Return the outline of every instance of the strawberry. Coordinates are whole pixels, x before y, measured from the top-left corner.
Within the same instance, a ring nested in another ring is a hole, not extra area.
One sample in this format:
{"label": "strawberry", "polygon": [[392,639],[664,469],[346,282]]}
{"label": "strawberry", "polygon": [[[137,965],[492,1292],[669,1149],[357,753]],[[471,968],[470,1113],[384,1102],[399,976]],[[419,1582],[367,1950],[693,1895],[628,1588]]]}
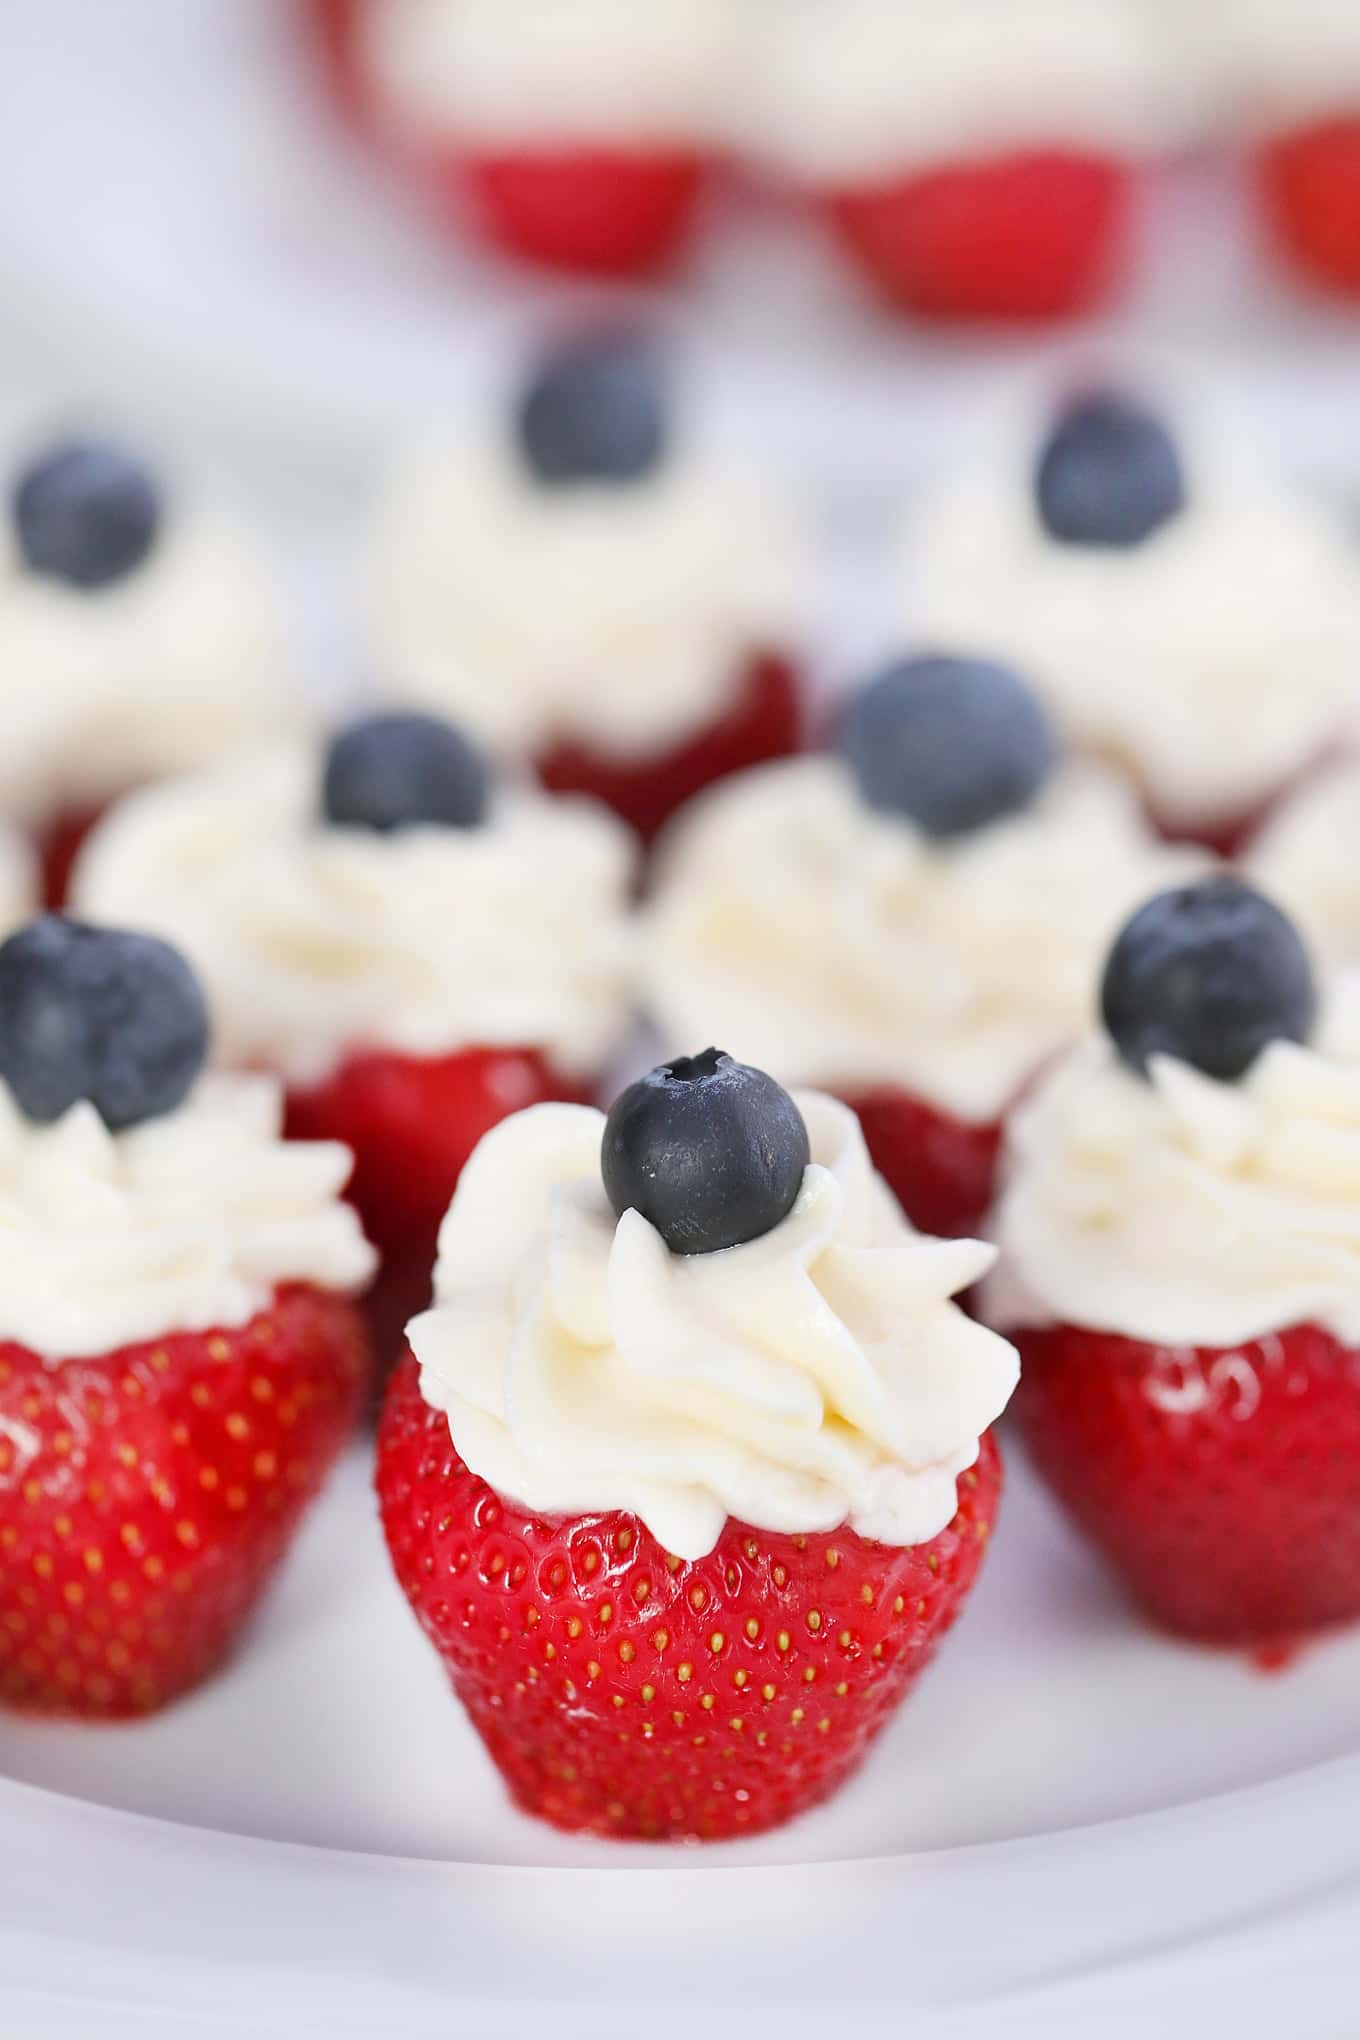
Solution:
{"label": "strawberry", "polygon": [[104,806],[70,810],[59,816],[39,835],[38,846],[41,862],[44,905],[59,911],[67,902],[72,870],[86,839],[106,811]]}
{"label": "strawberry", "polygon": [[1301,277],[1315,285],[1348,296],[1360,295],[1360,117],[1351,116],[1321,122],[1277,137],[1258,155],[1257,176],[1265,211],[1279,246]]}
{"label": "strawberry", "polygon": [[1022,1376],[1015,1407],[1034,1464],[1154,1621],[1185,1636],[1220,1645],[1271,1647],[1360,1613],[1360,1355],[1317,1326],[1301,1326],[1232,1349],[1164,1348],[1120,1336],[1059,1326],[1012,1334],[1021,1354]]}
{"label": "strawberry", "polygon": [[960,1120],[893,1086],[840,1095],[858,1116],[873,1163],[890,1186],[906,1214],[919,1231],[938,1237],[976,1237],[992,1203],[1002,1132],[1001,1121],[974,1124]]}
{"label": "strawberry", "polygon": [[245,1326],[205,1333],[179,1333],[93,1358],[52,1363],[16,1343],[0,1343],[0,1699],[26,1707],[94,1717],[132,1716],[152,1710],[199,1683],[226,1658],[346,1439],[355,1416],[367,1360],[358,1314],[343,1298],[292,1285]]}
{"label": "strawberry", "polygon": [[328,84],[340,109],[349,117],[359,119],[364,115],[368,94],[356,48],[359,10],[362,0],[303,0],[304,19],[314,41]]}
{"label": "strawberry", "polygon": [[777,656],[753,658],[747,677],[732,706],[719,721],[660,756],[636,762],[608,757],[573,743],[562,743],[538,761],[541,782],[552,792],[593,795],[629,823],[649,842],[680,807],[710,784],[764,762],[796,753],[802,740],[802,717],[797,679],[791,665]]}
{"label": "strawberry", "polygon": [[693,150],[597,147],[519,148],[502,154],[438,159],[429,166],[438,191],[458,209],[470,197],[483,232],[502,251],[540,265],[607,277],[633,276],[659,270],[677,254],[693,221],[705,171],[703,158]]}
{"label": "strawberry", "polygon": [[834,224],[872,282],[889,302],[919,314],[944,319],[1044,320],[1074,314],[1098,296],[1107,279],[1129,194],[1130,178],[1123,166],[1107,158],[1056,149],[946,164],[878,186],[842,191],[829,201]]}
{"label": "strawberry", "polygon": [[959,1485],[958,1514],[928,1545],[897,1549],[867,1542],[848,1529],[811,1536],[777,1536],[730,1521],[715,1550],[695,1563],[670,1558],[637,1518],[617,1512],[549,1522],[513,1507],[467,1468],[451,1445],[447,1420],[421,1397],[417,1364],[408,1353],[390,1383],[379,1438],[377,1483],[385,1532],[399,1581],[514,1798],[524,1809],[562,1828],[622,1837],[724,1839],[777,1826],[832,1794],[858,1765],[953,1621],[977,1574],[999,1499],[1001,1463],[990,1437]]}
{"label": "strawberry", "polygon": [[583,1103],[586,1093],[556,1072],[535,1050],[468,1048],[440,1058],[421,1059],[380,1051],[354,1054],[320,1084],[288,1093],[286,1132],[295,1140],[339,1140],[355,1153],[355,1166],[347,1194],[384,1260],[368,1300],[370,1324],[380,1367],[400,1351],[406,1321],[428,1302],[438,1231],[464,1163],[484,1134],[510,1113],[549,1099]]}

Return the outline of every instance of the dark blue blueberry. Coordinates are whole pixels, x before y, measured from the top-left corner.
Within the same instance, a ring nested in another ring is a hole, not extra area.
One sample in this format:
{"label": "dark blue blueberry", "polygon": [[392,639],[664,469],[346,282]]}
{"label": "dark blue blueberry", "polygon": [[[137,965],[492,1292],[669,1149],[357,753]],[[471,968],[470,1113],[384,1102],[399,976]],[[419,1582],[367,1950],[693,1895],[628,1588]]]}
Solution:
{"label": "dark blue blueberry", "polygon": [[1036,478],[1036,496],[1040,517],[1050,536],[1066,544],[1103,548],[1132,548],[1143,542],[1185,508],[1186,486],[1180,458],[1173,438],[1157,416],[1112,391],[1082,395],[1064,411],[1041,453]]}
{"label": "dark blue blueberry", "polygon": [[91,1101],[108,1127],[115,1131],[174,1111],[204,1066],[209,1040],[208,1012],[196,977],[179,952],[158,938],[83,924],[57,915],[44,915],[0,945],[0,1072],[21,1110],[34,1122],[53,1122],[80,1099]]}
{"label": "dark blue blueberry", "polygon": [[1161,1053],[1192,1065],[1210,1077],[1228,1081],[1242,1076],[1272,1040],[1307,1041],[1316,1019],[1317,1001],[1310,959],[1296,927],[1273,902],[1236,877],[1222,873],[1154,897],[1135,914],[1118,937],[1105,969],[1101,997],[1103,1021],[1125,1063],[1144,1074],[1150,1058]]}
{"label": "dark blue blueberry", "polygon": [[559,350],[541,367],[524,394],[519,415],[520,444],[531,473],[540,484],[554,486],[595,483],[628,484],[645,478],[663,458],[667,435],[666,394],[655,352],[638,336],[614,334],[581,339]]}
{"label": "dark blue blueberry", "polygon": [[30,570],[87,591],[100,588],[125,578],[144,562],[155,543],[160,522],[160,503],[154,481],[143,463],[113,445],[72,441],[42,455],[21,473],[13,495],[13,515],[21,556]]}
{"label": "dark blue blueberry", "polygon": [[840,749],[855,773],[863,799],[875,809],[908,818],[930,836],[944,838],[971,832],[1024,809],[1034,800],[1056,760],[1057,746],[1044,710],[1024,682],[1008,668],[975,659],[936,655],[903,660],[866,687],[852,704],[841,728]]}
{"label": "dark blue blueberry", "polygon": [[696,1056],[662,1065],[623,1092],[608,1115],[602,1146],[602,1172],[606,1191],[617,1215],[634,1208],[655,1227],[673,1254],[698,1255],[737,1246],[770,1232],[786,1215],[797,1198],[810,1157],[807,1128],[792,1098],[768,1075],[711,1048]]}
{"label": "dark blue blueberry", "polygon": [[352,723],[334,737],[327,756],[323,784],[323,811],[329,823],[386,833],[422,824],[471,829],[483,821],[489,797],[489,770],[479,750],[455,728],[431,716],[404,713],[375,715]]}

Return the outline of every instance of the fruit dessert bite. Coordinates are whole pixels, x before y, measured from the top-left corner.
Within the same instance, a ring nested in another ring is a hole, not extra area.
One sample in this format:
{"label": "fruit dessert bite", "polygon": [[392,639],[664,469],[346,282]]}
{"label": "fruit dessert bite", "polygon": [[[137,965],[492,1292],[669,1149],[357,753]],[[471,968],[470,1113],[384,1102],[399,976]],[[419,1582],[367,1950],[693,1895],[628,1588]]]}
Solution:
{"label": "fruit dessert bite", "polygon": [[509,1112],[542,1099],[585,1097],[629,1024],[629,931],[634,852],[627,832],[601,808],[491,781],[482,756],[452,727],[421,715],[388,715],[357,722],[336,736],[325,759],[294,748],[148,790],[122,804],[94,834],[76,874],[77,898],[97,918],[131,917],[182,945],[202,973],[213,1007],[220,1056],[230,1064],[275,1070],[288,1084],[288,1131],[299,1138],[341,1138],[356,1155],[350,1193],[383,1260],[371,1305],[380,1358],[398,1342],[405,1318],[427,1301],[438,1226],[465,1159],[484,1132]]}
{"label": "fruit dessert bite", "polygon": [[1130,920],[1113,947],[1103,983],[1104,1033],[1076,1050],[1015,1114],[996,1229],[1004,1258],[985,1313],[1017,1340],[1025,1373],[1017,1413],[1035,1465],[1152,1619],[1191,1638],[1231,1646],[1270,1647],[1360,1613],[1360,984],[1340,984],[1321,1015],[1308,954],[1294,926],[1272,902],[1237,878],[1223,874],[1153,898]]}
{"label": "fruit dessert bite", "polygon": [[1050,319],[1080,311],[1116,278],[1131,195],[1143,163],[1175,140],[1177,96],[1142,6],[1125,0],[803,0],[802,6],[769,10],[762,69],[761,154],[777,179],[807,193],[821,206],[866,277],[886,300],[919,314],[948,319]]}
{"label": "fruit dessert bite", "polygon": [[853,1114],[827,1096],[786,1093],[766,1075],[712,1050],[659,1068],[623,1094],[610,1113],[550,1104],[512,1118],[487,1136],[469,1164],[441,1235],[435,1307],[410,1327],[411,1352],[391,1382],[380,1433],[377,1477],[384,1527],[398,1579],[516,1801],[556,1826],[624,1837],[717,1840],[771,1828],[828,1796],[854,1771],[949,1627],[974,1581],[999,1500],[1000,1463],[988,1431],[1015,1387],[1014,1351],[949,1301],[993,1261],[989,1246],[915,1235],[874,1173]]}
{"label": "fruit dessert bite", "polygon": [[656,891],[643,925],[643,978],[649,1005],[667,1043],[691,1037],[702,1015],[739,1049],[792,1081],[817,1083],[849,1101],[860,1115],[872,1157],[914,1223],[930,1233],[969,1234],[989,1209],[1003,1113],[1043,1063],[1081,1032],[1093,1011],[1100,956],[1129,906],[1197,862],[1155,840],[1129,787],[1103,768],[1059,762],[1052,730],[1035,697],[1011,669],[969,659],[931,655],[896,664],[859,694],[846,714],[837,753],[768,767],[707,796],[678,824],[659,852]]}
{"label": "fruit dessert bite", "polygon": [[140,458],[105,441],[67,440],[39,451],[11,476],[7,543],[0,540],[0,631],[8,667],[10,713],[0,770],[0,803],[5,813],[31,829],[43,851],[48,902],[60,903],[78,844],[93,818],[113,797],[135,785],[257,743],[302,721],[302,701],[289,689],[284,627],[269,578],[234,530],[167,499],[158,479]]}
{"label": "fruit dessert bite", "polygon": [[450,449],[416,460],[397,481],[379,526],[371,583],[375,660],[393,692],[456,716],[496,754],[530,761],[551,790],[591,792],[649,837],[685,799],[716,778],[797,748],[800,732],[799,692],[789,653],[799,622],[797,544],[769,493],[731,464],[675,442],[670,395],[657,355],[634,337],[610,334],[577,340],[553,353],[530,379],[504,444]]}
{"label": "fruit dessert bite", "polygon": [[342,1195],[351,1160],[343,1146],[285,1141],[281,1088],[268,1076],[201,1075],[209,1033],[203,994],[183,957],[155,938],[44,916],[0,945],[0,1702],[51,1712],[110,1718],[148,1712],[198,1684],[228,1656],[350,1431],[367,1367],[364,1333],[351,1297],[369,1278],[374,1257]]}
{"label": "fruit dessert bite", "polygon": [[556,267],[608,276],[640,275],[661,266],[682,247],[723,139],[723,115],[732,85],[734,24],[729,0],[573,0],[570,6],[543,5],[541,0],[352,0],[341,10],[333,0],[311,0],[331,72],[351,110],[357,103],[457,225],[470,215],[493,244],[511,255]]}
{"label": "fruit dessert bite", "polygon": [[1029,459],[967,474],[937,497],[911,535],[903,604],[917,632],[933,638],[969,630],[972,643],[1022,662],[1067,735],[1082,750],[1114,760],[1133,774],[1162,830],[1231,855],[1275,798],[1337,741],[1353,718],[1360,626],[1355,569],[1346,536],[1320,509],[1226,460],[1192,459],[1158,415],[1124,395],[1096,390],[1070,399]]}

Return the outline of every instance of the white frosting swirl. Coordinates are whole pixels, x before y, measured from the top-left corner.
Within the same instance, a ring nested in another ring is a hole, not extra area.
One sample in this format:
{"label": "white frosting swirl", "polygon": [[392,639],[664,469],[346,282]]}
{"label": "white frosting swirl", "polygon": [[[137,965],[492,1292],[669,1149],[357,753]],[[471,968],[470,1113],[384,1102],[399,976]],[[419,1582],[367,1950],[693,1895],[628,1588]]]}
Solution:
{"label": "white frosting swirl", "polygon": [[317,1080],[356,1049],[383,1048],[414,1056],[439,1056],[472,1046],[538,1048],[568,1075],[594,1075],[627,1025],[631,973],[628,928],[634,852],[628,831],[592,802],[553,800],[527,789],[498,790],[486,821],[477,829],[415,828],[391,834],[325,826],[320,819],[320,759],[302,749],[274,753],[147,789],[122,803],[92,836],[75,873],[73,898],[86,916],[156,932],[180,946],[203,977],[214,1016],[218,1050],[230,1062],[266,1064],[297,1084]]}
{"label": "white frosting swirl", "polygon": [[1120,763],[1140,782],[1157,812],[1172,825],[1201,827],[1240,818],[1277,791],[1334,738],[1353,709],[1360,669],[1360,580],[1344,536],[1319,510],[1243,475],[1194,486],[1188,508],[1135,549],[1110,549],[1059,544],[1044,531],[1032,498],[1032,461],[1010,478],[984,473],[968,477],[936,499],[911,535],[904,608],[915,637],[1006,658],[1026,673],[1077,746]]}
{"label": "white frosting swirl", "polygon": [[735,83],[737,15],[728,0],[520,0],[385,0],[361,8],[361,58],[394,127],[439,141],[456,136],[487,146],[583,144],[713,146],[726,135],[728,98]]}
{"label": "white frosting swirl", "polygon": [[671,1554],[693,1560],[712,1549],[729,1517],[772,1531],[813,1534],[848,1522],[860,1535],[892,1546],[928,1542],[955,1514],[957,1476],[976,1460],[981,1434],[1001,1413],[1018,1378],[1014,1351],[948,1301],[990,1267],[993,1251],[979,1242],[927,1240],[912,1230],[870,1165],[855,1116],[828,1098],[801,1094],[813,1159],[792,1212],[766,1237],[710,1256],[676,1257],[635,1210],[616,1221],[600,1183],[601,1113],[581,1107],[542,1105],[508,1120],[486,1137],[467,1167],[442,1230],[433,1308],[409,1327],[426,1401],[447,1414],[454,1444],[471,1469],[520,1505],[553,1516],[620,1509],[636,1513]]}
{"label": "white frosting swirl", "polygon": [[340,1199],[353,1161],[341,1144],[286,1142],[282,1136],[282,1089],[267,1076],[205,1076],[174,1114],[111,1134],[91,1105],[82,1102],[50,1126],[30,1123],[0,1083],[0,1337],[23,1344],[51,1361],[92,1356],[167,1334],[237,1326],[267,1306],[277,1285],[299,1282],[348,1293],[364,1287],[376,1262],[352,1209]]}
{"label": "white frosting swirl", "polygon": [[1194,6],[1180,5],[1178,31],[1200,65],[1217,105],[1238,124],[1266,132],[1337,112],[1353,113],[1360,95],[1360,14],[1352,0],[1194,0]]}
{"label": "white frosting swirl", "polygon": [[644,980],[653,1013],[671,1047],[717,1038],[728,1051],[790,1080],[852,1089],[878,1083],[897,1085],[972,1123],[994,1121],[1042,1063],[1082,1032],[1092,1015],[1097,973],[1112,934],[1135,904],[1198,868],[1199,858],[1153,841],[1128,787],[1094,767],[1060,771],[1031,809],[965,838],[934,843],[905,820],[876,813],[861,801],[848,767],[826,756],[765,767],[704,796],[667,842],[644,934]]}
{"label": "white frosting swirl", "polygon": [[36,823],[62,811],[97,806],[130,786],[257,745],[304,726],[305,704],[290,678],[281,608],[266,573],[234,532],[205,521],[190,521],[164,534],[143,566],[109,587],[85,592],[23,569],[10,537],[0,568],[0,655],[9,681],[0,692],[0,803],[6,812]]}
{"label": "white frosting swirl", "polygon": [[1253,843],[1245,862],[1249,875],[1299,922],[1315,952],[1335,965],[1360,965],[1360,762],[1345,759],[1306,781],[1276,812]]}
{"label": "white frosting swirl", "polygon": [[623,760],[678,745],[724,712],[756,651],[784,648],[797,627],[797,548],[772,500],[754,484],[693,458],[671,460],[634,486],[538,487],[507,453],[466,449],[414,461],[397,479],[378,529],[372,580],[373,634],[384,683],[395,698],[420,701],[456,718],[501,755],[522,756],[567,738]]}
{"label": "white frosting swirl", "polygon": [[1104,1037],[1090,1040],[1059,1067],[1014,1115],[996,1232],[1003,1258],[987,1312],[999,1324],[1058,1321],[1173,1346],[1229,1347],[1305,1323],[1319,1323],[1350,1345],[1360,1342],[1360,987],[1352,984],[1336,1002],[1316,1048],[1273,1043],[1238,1083],[1220,1083],[1169,1057],[1155,1058],[1147,1081],[1128,1071]]}
{"label": "white frosting swirl", "polygon": [[905,172],[944,157],[1014,148],[1067,146],[1121,155],[1156,151],[1182,138],[1189,107],[1169,48],[1141,0],[800,0],[800,4],[756,10],[757,54],[749,67],[757,97],[757,149],[776,167],[803,180],[854,183]]}

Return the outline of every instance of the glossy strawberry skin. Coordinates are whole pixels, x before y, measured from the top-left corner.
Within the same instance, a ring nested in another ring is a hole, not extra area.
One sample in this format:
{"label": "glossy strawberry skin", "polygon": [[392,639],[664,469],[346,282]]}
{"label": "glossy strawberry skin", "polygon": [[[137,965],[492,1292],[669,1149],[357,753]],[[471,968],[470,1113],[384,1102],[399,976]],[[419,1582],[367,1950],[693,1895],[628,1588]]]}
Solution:
{"label": "glossy strawberry skin", "polygon": [[1000,1461],[991,1439],[960,1482],[958,1515],[932,1543],[905,1550],[869,1544],[848,1530],[803,1538],[772,1535],[730,1522],[715,1551],[697,1563],[671,1560],[637,1519],[619,1512],[550,1523],[504,1502],[464,1466],[450,1443],[447,1420],[421,1400],[416,1363],[408,1355],[392,1379],[380,1431],[377,1482],[384,1526],[397,1578],[520,1808],[564,1829],[643,1839],[723,1839],[773,1828],[831,1795],[857,1767],[958,1614],[980,1565],[1000,1494]]}
{"label": "glossy strawberry skin", "polygon": [[1096,300],[1109,278],[1130,190],[1129,172],[1112,159],[1055,149],[949,163],[881,185],[840,192],[830,200],[830,212],[840,234],[882,296],[899,307],[927,317],[954,320],[1040,321],[1072,315]]}
{"label": "glossy strawberry skin", "polygon": [[1360,295],[1360,116],[1341,116],[1280,135],[1260,152],[1257,165],[1258,182],[1268,220],[1279,247],[1300,276],[1312,285],[1349,297]]}
{"label": "glossy strawberry skin", "polygon": [[470,203],[482,232],[502,252],[541,266],[607,278],[647,275],[667,266],[680,252],[692,226],[706,171],[705,158],[693,150],[595,147],[525,147],[495,155],[450,153],[430,164],[428,173],[447,202],[459,210]]}
{"label": "glossy strawberry skin", "polygon": [[96,1718],[146,1714],[199,1684],[226,1659],[350,1432],[368,1367],[361,1319],[349,1301],[296,1285],[242,1328],[183,1334],[53,1366],[13,1342],[0,1344],[0,1700],[26,1709]]}
{"label": "glossy strawberry skin", "polygon": [[438,1232],[465,1162],[485,1133],[511,1113],[545,1101],[587,1102],[588,1093],[562,1076],[536,1050],[471,1047],[441,1058],[420,1059],[386,1052],[353,1054],[319,1085],[288,1092],[286,1130],[290,1139],[341,1141],[354,1152],[355,1166],[347,1194],[383,1261],[366,1303],[376,1358],[383,1368],[402,1350],[405,1323],[428,1303]]}
{"label": "glossy strawberry skin", "polygon": [[892,1087],[840,1094],[860,1120],[871,1159],[917,1230],[935,1237],[976,1237],[992,1205],[1003,1129],[1001,1121],[972,1123],[959,1120],[913,1095]]}
{"label": "glossy strawberry skin", "polygon": [[619,760],[572,743],[561,743],[538,760],[538,776],[549,791],[594,796],[626,821],[648,843],[682,806],[709,785],[760,764],[797,753],[803,740],[803,719],[798,680],[792,665],[776,655],[756,656],[724,717],[671,750],[640,761]]}
{"label": "glossy strawberry skin", "polygon": [[1176,1633],[1207,1643],[1248,1648],[1281,1644],[1360,1615],[1360,1354],[1313,1325],[1230,1349],[1168,1348],[1060,1325],[1013,1335],[1021,1355],[1022,1377],[1014,1408],[1033,1463],[1152,1620]]}
{"label": "glossy strawberry skin", "polygon": [[107,810],[102,806],[70,810],[56,817],[40,835],[37,844],[41,870],[43,904],[54,911],[62,909],[67,903],[72,872],[86,840]]}

